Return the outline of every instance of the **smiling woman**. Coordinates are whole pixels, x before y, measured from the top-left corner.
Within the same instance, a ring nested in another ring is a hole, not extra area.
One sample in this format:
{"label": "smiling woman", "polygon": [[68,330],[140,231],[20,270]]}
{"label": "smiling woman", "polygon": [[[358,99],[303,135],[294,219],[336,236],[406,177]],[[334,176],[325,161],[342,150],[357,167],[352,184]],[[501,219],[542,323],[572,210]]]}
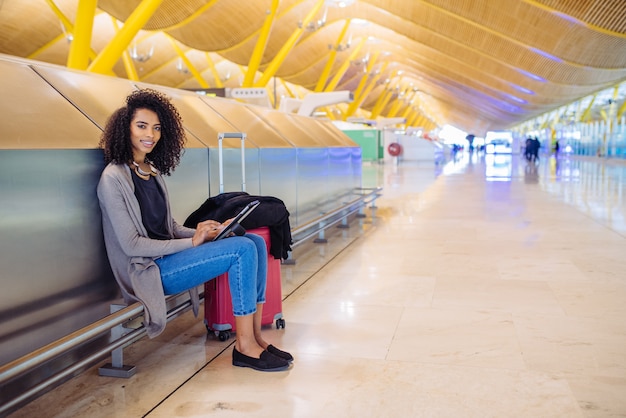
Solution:
{"label": "smiling woman", "polygon": [[222,223],[212,220],[200,221],[194,229],[180,225],[172,218],[168,192],[162,173],[170,173],[179,162],[185,137],[180,115],[166,96],[154,90],[148,89],[133,92],[127,97],[125,106],[115,111],[108,121],[100,142],[103,148],[107,165],[102,173],[97,189],[102,216],[102,224],[109,263],[127,303],[140,302],[145,306],[145,323],[148,336],[155,337],[164,330],[167,318],[165,295],[173,295],[188,290],[196,313],[199,305],[198,286],[228,271],[237,339],[233,352],[233,365],[263,371],[286,370],[294,357],[265,341],[261,334],[261,321],[266,289],[267,267],[267,251],[264,239],[254,234],[247,234],[217,241],[212,241],[232,220]]}

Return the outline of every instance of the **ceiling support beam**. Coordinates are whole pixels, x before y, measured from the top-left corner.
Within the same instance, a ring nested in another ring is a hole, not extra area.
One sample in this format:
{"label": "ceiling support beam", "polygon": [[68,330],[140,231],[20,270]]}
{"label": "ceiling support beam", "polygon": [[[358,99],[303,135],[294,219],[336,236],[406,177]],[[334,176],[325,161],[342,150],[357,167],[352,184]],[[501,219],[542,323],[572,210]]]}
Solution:
{"label": "ceiling support beam", "polygon": [[379,116],[381,111],[386,105],[393,95],[393,87],[387,86],[382,94],[380,94],[371,112],[371,119],[375,119]]}
{"label": "ceiling support beam", "polygon": [[210,56],[209,52],[205,52],[205,56],[207,60],[210,70],[214,78],[215,82],[215,86],[218,88],[223,88],[224,86],[219,73],[216,68],[214,63]]}
{"label": "ceiling support beam", "polygon": [[128,18],[121,29],[112,40],[98,55],[88,68],[88,71],[105,74],[109,72],[133,39],[149,20],[164,0],[143,0]]}
{"label": "ceiling support beam", "polygon": [[56,5],[53,0],[46,0],[46,1],[55,15],[60,19],[62,24],[66,31],[72,34],[73,34],[74,30],[74,26],[72,23],[63,13]]}
{"label": "ceiling support beam", "polygon": [[305,29],[308,25],[316,16],[319,11],[324,4],[326,0],[319,0],[302,22],[301,27],[294,31],[274,58],[263,72],[262,76],[259,79],[254,85],[254,87],[265,87],[272,77],[274,77],[276,73],[287,57],[288,55],[295,46],[304,32]]}
{"label": "ceiling support beam", "polygon": [[[122,58],[127,77],[128,79],[134,81],[139,81],[139,77],[130,54],[126,48],[122,54]],[[119,30],[118,22],[117,19],[111,16],[112,24],[117,34]]]}
{"label": "ceiling support beam", "polygon": [[249,61],[248,67],[241,87],[252,87],[254,83],[254,79],[263,57],[275,18],[279,4],[279,0],[272,0],[272,4],[268,14],[260,31],[258,39]]}
{"label": "ceiling support beam", "polygon": [[387,116],[388,117],[395,117],[401,107],[403,102],[403,97],[407,96],[407,92],[408,88],[405,88],[403,92],[399,94],[392,106]]}
{"label": "ceiling support beam", "polygon": [[412,126],[416,127],[418,126],[416,123],[421,114],[420,114],[418,110],[414,109],[413,108],[413,113],[407,121],[406,125],[408,126]]}
{"label": "ceiling support beam", "polygon": [[[376,51],[372,57],[370,58],[366,68],[357,88],[354,92],[354,100],[349,104],[344,120],[348,117],[353,115],[356,110],[364,100],[364,95],[365,87],[367,83],[369,78],[374,78],[373,69],[377,62],[378,58],[380,54],[380,51]],[[371,83],[376,83],[373,79]],[[377,76],[380,77],[380,72]]]}
{"label": "ceiling support beam", "polygon": [[406,104],[406,108],[400,116],[406,119],[406,118],[409,113],[412,109],[412,105],[416,94],[417,93],[417,89],[413,89],[409,94],[405,100]]}
{"label": "ceiling support beam", "polygon": [[337,52],[339,49],[342,41],[350,25],[351,19],[347,18],[343,28],[334,47],[331,46],[331,51],[325,66],[314,90],[316,92],[322,92],[325,84],[326,84],[336,58]]}
{"label": "ceiling support beam", "polygon": [[[31,54],[27,56],[27,58],[36,59],[37,55],[41,53],[55,44],[62,39],[70,41],[72,40],[67,35],[74,37],[75,28],[71,21],[70,21],[56,5],[52,0],[46,0],[46,1],[55,15],[59,18],[64,29],[64,33],[55,38],[51,41],[41,47]],[[89,46],[87,54],[90,59],[95,59],[96,53]]]}
{"label": "ceiling support beam", "polygon": [[356,57],[367,40],[367,38],[363,38],[350,55],[343,63],[329,84],[325,87],[324,91],[327,92],[334,91],[334,90],[341,79],[350,66],[351,61],[353,61]]}
{"label": "ceiling support beam", "polygon": [[85,70],[89,64],[89,54],[92,36],[93,22],[96,14],[97,0],[79,0],[78,5],[77,13],[73,37],[68,56],[67,67],[72,69]]}
{"label": "ceiling support beam", "polygon": [[176,40],[174,40],[170,35],[166,35],[176,52],[185,65],[202,88],[209,88],[209,85],[185,54],[185,52],[181,49]]}
{"label": "ceiling support beam", "polygon": [[408,115],[412,109],[412,102],[413,101],[409,100],[406,106],[406,107],[400,116],[406,120],[406,119]]}
{"label": "ceiling support beam", "polygon": [[583,112],[580,119],[581,122],[585,122],[591,119],[591,112],[592,108],[597,96],[597,92],[596,94],[594,94],[588,106]]}
{"label": "ceiling support beam", "polygon": [[391,83],[386,89],[385,93],[380,96],[372,110],[372,119],[376,119],[381,113],[393,96],[395,90],[401,82],[403,75],[400,71],[396,70],[392,73],[390,79],[392,79],[399,74],[399,78]]}
{"label": "ceiling support beam", "polygon": [[385,62],[382,66],[380,70],[376,71],[366,88],[361,92],[359,94],[349,106],[348,111],[348,116],[350,116],[361,106],[364,101],[369,95],[386,69],[389,63]]}
{"label": "ceiling support beam", "polygon": [[427,120],[423,114],[419,114],[415,121],[413,126],[418,126],[425,127]]}
{"label": "ceiling support beam", "polygon": [[616,116],[618,119],[622,117],[626,111],[626,100],[624,100],[624,101],[618,110],[616,114]]}

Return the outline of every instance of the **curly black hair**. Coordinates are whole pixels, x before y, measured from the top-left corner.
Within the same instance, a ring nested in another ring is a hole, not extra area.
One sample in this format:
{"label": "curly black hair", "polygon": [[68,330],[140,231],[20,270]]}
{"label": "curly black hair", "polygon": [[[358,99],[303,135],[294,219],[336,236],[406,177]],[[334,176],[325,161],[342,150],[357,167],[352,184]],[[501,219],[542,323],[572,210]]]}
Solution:
{"label": "curly black hair", "polygon": [[132,119],[138,109],[146,109],[156,112],[161,125],[161,137],[157,144],[148,156],[151,163],[164,175],[169,175],[179,163],[181,155],[184,149],[185,135],[181,116],[176,108],[164,94],[152,89],[142,89],[131,93],[126,99],[126,106],[119,108],[110,116],[100,139],[99,145],[104,151],[105,163],[126,164],[132,162],[133,156],[130,135],[130,127]]}

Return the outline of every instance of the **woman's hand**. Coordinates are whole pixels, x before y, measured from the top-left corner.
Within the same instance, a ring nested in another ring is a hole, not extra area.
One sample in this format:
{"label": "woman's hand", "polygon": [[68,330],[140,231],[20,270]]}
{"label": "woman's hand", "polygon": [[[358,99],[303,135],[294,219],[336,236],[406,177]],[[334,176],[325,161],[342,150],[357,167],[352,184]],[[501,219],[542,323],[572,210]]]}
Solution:
{"label": "woman's hand", "polygon": [[202,244],[206,242],[212,241],[215,236],[227,225],[228,220],[223,224],[213,220],[209,220],[198,223],[195,234],[192,238],[192,242],[193,246],[197,246]]}

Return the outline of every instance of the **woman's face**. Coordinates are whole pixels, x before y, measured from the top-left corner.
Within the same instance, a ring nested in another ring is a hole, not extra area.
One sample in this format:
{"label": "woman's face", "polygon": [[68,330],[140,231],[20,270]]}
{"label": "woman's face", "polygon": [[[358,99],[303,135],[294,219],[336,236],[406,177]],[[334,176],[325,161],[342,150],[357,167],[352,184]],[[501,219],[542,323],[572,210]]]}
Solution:
{"label": "woman's face", "polygon": [[131,121],[130,134],[134,160],[138,162],[143,162],[145,158],[154,148],[161,137],[161,127],[159,119],[157,115],[154,111],[146,109],[137,109]]}

